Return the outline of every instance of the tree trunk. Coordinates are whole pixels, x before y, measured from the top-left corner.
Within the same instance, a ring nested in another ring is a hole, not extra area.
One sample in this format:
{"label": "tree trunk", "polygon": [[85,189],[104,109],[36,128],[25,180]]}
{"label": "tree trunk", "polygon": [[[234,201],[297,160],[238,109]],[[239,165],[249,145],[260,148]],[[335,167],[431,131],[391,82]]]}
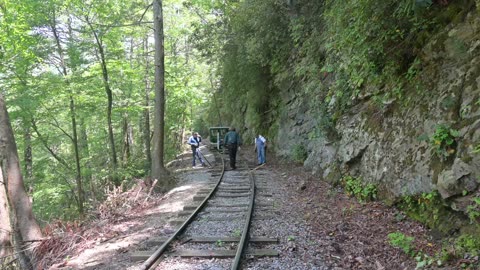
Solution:
{"label": "tree trunk", "polygon": [[162,0],[153,0],[154,16],[154,21],[155,59],[155,98],[154,121],[154,132],[153,143],[154,145],[152,159],[152,179],[157,179],[164,184],[166,183],[166,177],[168,173],[164,165],[164,146],[165,130],[164,132],[165,121],[164,117],[165,113],[165,89],[164,76],[165,72],[164,59],[164,42],[163,21]]}
{"label": "tree trunk", "polygon": [[[14,211],[19,234],[21,239],[19,244],[32,241],[40,240],[42,236],[40,228],[34,217],[32,210],[32,206],[25,190],[18,157],[17,147],[14,138],[13,132],[8,115],[3,95],[0,92],[0,145],[5,148],[4,154],[5,152],[6,161],[7,187],[8,199]],[[31,251],[24,251],[25,257],[23,257],[24,267],[29,268],[33,268],[31,264],[32,258]]]}
{"label": "tree trunk", "polygon": [[81,172],[79,151],[76,119],[75,104],[73,95],[68,78],[67,80],[68,74],[64,54],[56,27],[56,18],[54,13],[52,24],[52,30],[55,40],[57,48],[57,52],[59,55],[61,62],[61,67],[65,82],[69,91],[69,106],[71,118],[72,130],[73,135],[72,139],[72,143],[74,151],[75,158],[76,172],[76,181],[78,197],[78,208],[79,214],[83,216],[84,212],[84,200],[85,198],[83,189]]}
{"label": "tree trunk", "polygon": [[144,117],[143,139],[144,141],[144,150],[146,159],[145,170],[145,175],[150,175],[151,168],[152,162],[151,152],[150,135],[150,99],[149,97],[151,89],[151,85],[149,77],[149,73],[150,67],[149,68],[148,49],[148,38],[145,38],[144,43],[145,65],[146,69],[145,70],[145,100],[143,113]]}
{"label": "tree trunk", "polygon": [[83,117],[79,117],[79,126],[80,130],[79,139],[79,144],[80,152],[82,157],[86,157],[86,160],[83,165],[83,173],[85,181],[85,185],[86,187],[90,186],[90,194],[85,196],[92,198],[95,203],[97,196],[95,187],[92,176],[92,167],[89,150],[88,139],[87,131],[84,119]]}
{"label": "tree trunk", "polygon": [[[132,151],[134,151],[133,146],[133,131],[131,126],[129,122],[129,116],[128,112],[124,112],[123,117],[123,129],[122,127],[123,134],[123,138],[122,161],[122,167],[126,168],[128,165]],[[134,50],[134,41],[133,37],[130,41],[129,62],[130,67],[133,71],[136,68],[133,62]],[[129,90],[130,93],[133,92],[134,84],[132,80],[130,80]],[[129,93],[127,98],[132,98]],[[128,102],[127,105],[128,108]]]}
{"label": "tree trunk", "polygon": [[113,179],[115,185],[118,186],[120,185],[120,181],[117,176],[115,176],[118,165],[117,160],[117,153],[116,153],[114,137],[112,121],[113,94],[110,85],[109,77],[105,55],[103,46],[102,41],[95,30],[87,17],[86,19],[89,26],[93,34],[98,48],[98,52],[97,57],[100,63],[102,70],[102,75],[103,79],[104,87],[107,97],[107,117],[108,133],[110,149],[111,156],[112,162],[112,173],[114,174]]}
{"label": "tree trunk", "polygon": [[128,166],[128,162],[130,158],[130,148],[132,139],[131,138],[131,128],[128,122],[128,115],[129,114],[125,113],[123,119],[123,129],[122,127],[123,135],[123,148],[122,159],[123,167],[127,167]]}
{"label": "tree trunk", "polygon": [[83,216],[84,212],[84,201],[85,195],[84,195],[82,179],[81,173],[80,160],[78,142],[77,130],[75,110],[73,95],[71,93],[70,98],[70,109],[72,125],[73,133],[73,144],[75,156],[76,172],[76,179],[78,198],[78,210],[80,215]]}
{"label": "tree trunk", "polygon": [[[111,151],[111,155],[113,168],[114,172],[117,168],[117,156],[115,146],[114,136],[113,131],[112,116],[113,98],[113,94],[110,87],[107,67],[104,53],[102,44],[97,40],[97,44],[99,47],[100,60],[101,62],[103,79],[105,91],[107,95],[107,123],[108,127],[109,143]],[[95,32],[95,36],[97,36],[96,34]]]}
{"label": "tree trunk", "polygon": [[[31,135],[31,124],[27,119],[26,121],[25,118],[23,123],[25,127],[24,128],[24,164],[25,182],[27,183],[28,187],[28,192],[29,194],[33,194],[34,190],[33,179],[33,160],[32,156]],[[28,197],[30,198],[31,203],[33,203],[33,196]]]}
{"label": "tree trunk", "polygon": [[[180,147],[179,152],[182,150],[182,146],[181,145],[183,145],[185,141],[185,133],[186,127],[185,129],[186,115],[186,111],[182,112],[182,121],[180,137]],[[203,133],[202,135],[204,135]]]}
{"label": "tree trunk", "polygon": [[13,249],[11,239],[12,230],[11,226],[10,213],[6,190],[6,184],[5,180],[3,176],[3,171],[2,166],[0,161],[0,265],[4,265],[6,257],[13,254]]}
{"label": "tree trunk", "polygon": [[25,143],[24,150],[24,169],[25,175],[27,182],[32,179],[33,173],[32,149],[31,144],[31,123],[27,120],[25,120],[24,123],[25,128],[24,129],[24,145]]}
{"label": "tree trunk", "polygon": [[210,82],[213,92],[213,98],[215,105],[216,111],[217,109],[218,119],[218,126],[223,126],[222,120],[221,118],[220,109],[217,101],[216,94],[217,91],[216,90],[217,88],[213,81],[213,80],[210,76]]}

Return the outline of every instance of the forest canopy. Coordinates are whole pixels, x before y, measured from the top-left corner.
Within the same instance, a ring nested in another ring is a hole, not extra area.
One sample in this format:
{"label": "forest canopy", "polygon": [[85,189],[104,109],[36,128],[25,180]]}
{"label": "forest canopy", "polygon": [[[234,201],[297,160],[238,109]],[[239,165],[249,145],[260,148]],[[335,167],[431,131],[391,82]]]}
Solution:
{"label": "forest canopy", "polygon": [[[154,79],[154,47],[153,14],[151,2],[139,1],[32,1],[4,1],[0,4],[1,42],[0,86],[6,98],[21,161],[25,184],[33,197],[35,213],[41,221],[47,221],[53,218],[72,219],[78,215],[78,180],[82,183],[86,197],[86,208],[92,207],[95,201],[101,200],[104,188],[122,183],[128,186],[134,178],[147,177],[150,173],[151,161],[150,152],[153,133]],[[163,1],[164,23],[166,111],[165,122],[165,159],[170,160],[181,150],[185,133],[192,131],[195,117],[209,98],[210,74],[214,67],[205,63],[190,42],[193,24],[201,19],[197,13],[202,11],[187,7],[182,1]]]}

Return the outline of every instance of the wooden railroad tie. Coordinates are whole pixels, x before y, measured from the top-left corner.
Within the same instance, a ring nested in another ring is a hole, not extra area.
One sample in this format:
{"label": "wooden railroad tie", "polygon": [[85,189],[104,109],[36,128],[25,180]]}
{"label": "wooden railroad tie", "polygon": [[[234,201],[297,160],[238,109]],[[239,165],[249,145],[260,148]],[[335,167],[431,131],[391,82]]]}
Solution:
{"label": "wooden railroad tie", "polygon": [[[234,258],[236,254],[236,250],[178,250],[170,255],[186,258]],[[279,252],[275,250],[271,249],[253,249],[248,251],[247,249],[246,256],[261,257],[279,257]],[[155,251],[138,251],[131,254],[131,261],[144,261],[148,259]]]}
{"label": "wooden railroad tie", "polygon": [[218,190],[230,190],[237,189],[250,190],[250,186],[248,185],[229,185],[225,186],[219,186]]}
{"label": "wooden railroad tie", "polygon": [[[216,208],[212,208],[207,211],[203,212],[204,214],[223,213],[235,213],[246,212],[247,210],[246,208],[240,209],[232,209],[228,207],[225,207],[228,209],[223,209],[215,207]],[[194,212],[190,211],[181,211],[177,213],[178,218],[179,217],[184,217],[189,216]]]}
{"label": "wooden railroad tie", "polygon": [[[181,242],[187,243],[185,242],[192,243],[218,243],[216,242],[232,243],[239,242],[240,237],[190,237]],[[279,242],[278,238],[258,237],[252,237],[248,239],[250,243],[263,244],[275,244]],[[149,245],[161,245],[169,238],[165,237],[157,237],[151,239],[148,241]]]}
{"label": "wooden railroad tie", "polygon": [[[192,258],[196,257],[203,258],[234,258],[236,254],[236,250],[179,250],[171,255],[186,258]],[[275,250],[271,249],[252,249],[246,251],[246,256],[261,257],[279,257],[279,252]]]}
{"label": "wooden railroad tie", "polygon": [[233,194],[227,193],[220,193],[215,195],[217,196],[215,197],[224,198],[233,198],[248,197],[252,194],[250,193],[237,193]]}
{"label": "wooden railroad tie", "polygon": [[209,207],[215,208],[230,207],[247,207],[250,205],[248,204],[244,204],[246,203],[240,204],[230,204],[212,203],[207,206]]}
{"label": "wooden railroad tie", "polygon": [[199,196],[194,196],[193,199],[193,201],[203,201],[206,197],[207,196],[197,195]]}
{"label": "wooden railroad tie", "polygon": [[[182,250],[172,254],[173,256],[188,257],[217,258],[226,258],[235,257],[235,250]],[[182,242],[195,243],[216,243],[220,242],[229,243],[234,243],[239,242],[240,238],[238,237],[191,237],[193,238],[186,239]],[[247,256],[261,257],[270,256],[279,256],[279,252],[272,249],[252,249],[247,251]],[[260,244],[275,244],[279,242],[277,238],[257,237],[251,237],[248,242]],[[134,261],[140,261],[148,259],[154,252],[150,250],[148,251],[139,251],[132,253],[131,258]],[[163,237],[161,238],[154,238],[148,241],[149,245],[154,246],[158,246],[164,243],[168,238]]]}
{"label": "wooden railroad tie", "polygon": [[235,193],[243,193],[248,192],[251,190],[249,189],[219,189],[220,192]]}
{"label": "wooden railroad tie", "polygon": [[197,209],[198,205],[187,205],[183,207],[183,211],[193,211]]}
{"label": "wooden railroad tie", "polygon": [[[242,215],[230,216],[222,216],[218,217],[214,216],[212,217],[205,217],[201,218],[202,221],[207,222],[229,221],[230,221],[234,218],[240,218],[245,216],[243,213]],[[258,220],[269,220],[273,218],[273,215],[255,215],[254,214],[253,219]]]}

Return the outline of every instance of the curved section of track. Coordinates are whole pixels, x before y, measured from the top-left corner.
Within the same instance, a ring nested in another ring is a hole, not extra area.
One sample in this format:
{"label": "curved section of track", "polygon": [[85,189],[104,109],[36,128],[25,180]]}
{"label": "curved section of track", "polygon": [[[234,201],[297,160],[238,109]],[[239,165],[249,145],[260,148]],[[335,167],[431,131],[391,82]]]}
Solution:
{"label": "curved section of track", "polygon": [[[237,250],[235,258],[231,268],[231,270],[236,270],[239,268],[241,259],[243,256],[244,251],[246,247],[246,243],[248,242],[249,232],[254,207],[255,197],[255,179],[252,172],[250,170],[249,174],[250,184],[251,184],[250,191],[250,199],[249,206],[247,211],[245,224],[244,227],[240,241],[237,247]],[[248,164],[247,167],[248,169]]]}
{"label": "curved section of track", "polygon": [[222,171],[215,186],[214,187],[202,202],[196,209],[179,228],[170,238],[166,241],[141,265],[140,269],[142,270],[153,269],[158,264],[159,260],[162,255],[167,249],[167,248],[185,229],[195,218],[200,211],[201,211],[208,201],[216,191],[223,178],[225,171],[225,162],[222,157]]}
{"label": "curved section of track", "polygon": [[[246,161],[241,162],[238,169],[225,173],[225,159],[221,156],[222,169],[217,181],[214,181],[214,186],[206,196],[196,208],[180,226],[139,268],[143,270],[156,268],[160,264],[164,264],[165,258],[223,258],[222,263],[225,270],[229,265],[232,270],[239,269],[245,253],[252,254],[249,245],[250,231],[255,205],[256,186],[254,170],[250,169]],[[210,226],[208,222],[216,222],[216,226]],[[259,241],[257,237],[253,237],[252,241]],[[216,216],[217,213],[226,213],[220,216]],[[166,253],[172,247],[173,252]],[[188,249],[177,249],[181,246]],[[230,265],[227,259],[232,260]],[[221,226],[218,222],[226,224]],[[231,243],[227,245],[223,241]]]}

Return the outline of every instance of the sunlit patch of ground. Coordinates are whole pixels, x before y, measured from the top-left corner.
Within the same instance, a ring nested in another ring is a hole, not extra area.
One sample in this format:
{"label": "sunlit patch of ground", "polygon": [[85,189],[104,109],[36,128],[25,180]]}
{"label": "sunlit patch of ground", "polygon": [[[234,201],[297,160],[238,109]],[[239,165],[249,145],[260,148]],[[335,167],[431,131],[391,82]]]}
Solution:
{"label": "sunlit patch of ground", "polygon": [[[115,224],[107,224],[104,226],[109,226],[110,231],[115,231],[115,236],[109,239],[101,238],[91,242],[85,250],[76,256],[69,259],[65,269],[126,269],[129,267],[134,267],[130,261],[129,253],[146,240],[165,231],[174,229],[168,224],[169,220],[175,218],[176,212],[182,211],[184,206],[192,203],[192,198],[200,186],[208,180],[209,174],[204,171],[197,170],[194,173],[188,172],[182,174],[182,185],[176,187],[160,198],[160,202],[149,208],[145,208],[140,210],[130,209],[125,215],[132,219],[128,221]],[[185,266],[178,269],[196,269]],[[119,254],[124,254],[123,258],[119,258]],[[145,218],[134,218],[139,216]]]}
{"label": "sunlit patch of ground", "polygon": [[[138,269],[139,263],[131,260],[131,253],[145,248],[149,239],[170,234],[175,229],[168,222],[177,218],[176,213],[183,210],[183,206],[193,204],[192,199],[198,189],[210,181],[210,173],[208,167],[198,166],[192,169],[191,162],[191,152],[185,152],[175,161],[170,164],[169,169],[175,176],[178,181],[176,187],[162,196],[151,194],[148,200],[136,200],[137,192],[133,192],[131,196],[135,196],[135,204],[126,203],[114,211],[115,215],[102,219],[83,228],[77,232],[73,232],[72,238],[64,237],[59,241],[62,245],[60,253],[52,253],[47,260],[55,265],[44,269],[81,269],[86,270],[101,269],[105,270],[116,269]],[[210,162],[214,162],[214,157],[205,150],[203,154]],[[139,198],[147,198],[148,189],[143,189]],[[199,269],[184,265],[180,265],[178,269]]]}

